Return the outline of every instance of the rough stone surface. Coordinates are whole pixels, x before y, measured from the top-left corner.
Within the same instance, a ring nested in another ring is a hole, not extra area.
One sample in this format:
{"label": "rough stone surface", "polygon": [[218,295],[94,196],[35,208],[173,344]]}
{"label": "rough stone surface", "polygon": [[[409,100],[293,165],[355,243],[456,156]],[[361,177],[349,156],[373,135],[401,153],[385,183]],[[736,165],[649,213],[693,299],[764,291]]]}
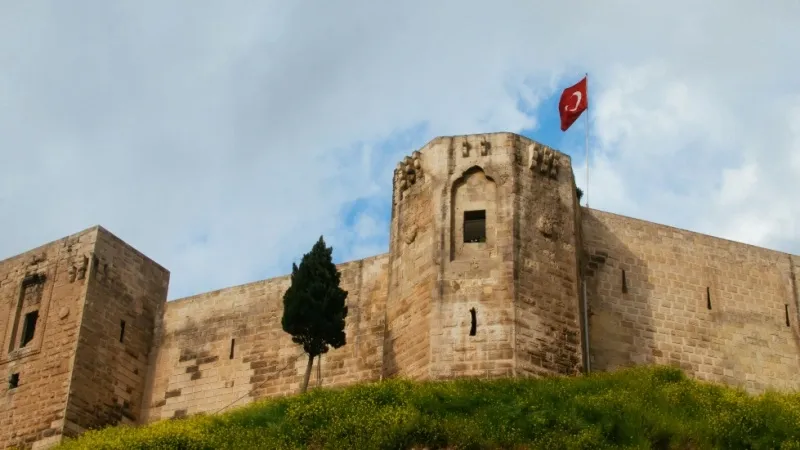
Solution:
{"label": "rough stone surface", "polygon": [[[62,319],[56,312],[63,307],[73,311],[82,311],[87,281],[85,275],[80,279],[74,278],[70,281],[70,267],[80,267],[84,258],[89,257],[94,247],[98,229],[90,229],[0,262],[0,336],[4,337],[0,351],[0,372],[3,376],[2,397],[0,401],[0,442],[5,446],[30,446],[37,441],[62,434],[81,317],[80,313],[69,314]],[[25,313],[37,310],[39,317],[36,325],[34,339],[24,347],[20,349],[21,333]],[[19,374],[18,387],[11,389],[8,380],[12,374]],[[26,278],[33,281],[35,275],[40,275],[38,282],[23,286]]]}
{"label": "rough stone surface", "polygon": [[[153,350],[151,370],[152,381],[145,410],[145,422],[219,410],[245,404],[257,398],[298,392],[308,358],[282,329],[283,294],[291,283],[288,276],[207,293],[167,303],[159,336]],[[363,380],[379,380],[381,373],[388,254],[337,266],[342,274],[342,286],[348,293],[347,344],[322,356],[322,386],[340,386]],[[310,385],[318,385],[316,363]]]}
{"label": "rough stone surface", "polygon": [[[167,271],[148,259],[101,227],[95,227],[0,262],[0,334],[3,338],[0,363],[0,369],[5,377],[0,407],[0,442],[5,448],[10,446],[44,448],[57,443],[62,435],[76,435],[87,429],[122,423],[136,423],[140,420],[148,371],[148,357],[166,296],[169,276]],[[39,311],[32,341],[20,349],[26,313]],[[6,380],[13,374],[19,374],[18,386],[12,389]],[[125,335],[120,343],[121,320],[126,322]]]}
{"label": "rough stone surface", "polygon": [[[697,378],[739,386],[753,392],[762,392],[770,388],[780,390],[800,390],[800,341],[797,286],[799,257],[603,212],[593,210],[584,212],[583,230],[588,261],[587,282],[589,304],[592,370],[608,370],[638,364],[667,364],[679,366]],[[623,293],[623,270],[626,285]]]}
{"label": "rough stone surface", "polygon": [[[511,133],[436,138],[401,161],[395,171],[389,253],[339,265],[343,288],[348,291],[347,345],[316,360],[310,385],[332,387],[399,376],[416,379],[574,374],[587,370],[610,370],[636,364],[654,363],[678,365],[696,377],[743,387],[752,392],[800,389],[800,335],[798,307],[799,257],[579,207],[569,156]],[[96,227],[0,262],[0,370],[7,379],[18,373],[17,388],[5,381],[0,393],[0,447],[45,448],[87,429],[125,423],[141,423],[222,411],[260,398],[297,393],[308,358],[281,328],[282,297],[290,282],[286,276],[166,302],[169,272],[101,228]],[[465,212],[485,212],[485,238],[465,243]],[[39,316],[32,339],[21,349],[26,314],[37,311]]]}
{"label": "rough stone surface", "polygon": [[100,227],[90,262],[76,354],[73,366],[70,393],[66,414],[66,434],[76,434],[85,429],[100,428],[108,425],[138,423],[145,401],[144,395],[149,367],[149,358],[156,330],[156,321],[161,315],[167,293],[170,273]]}

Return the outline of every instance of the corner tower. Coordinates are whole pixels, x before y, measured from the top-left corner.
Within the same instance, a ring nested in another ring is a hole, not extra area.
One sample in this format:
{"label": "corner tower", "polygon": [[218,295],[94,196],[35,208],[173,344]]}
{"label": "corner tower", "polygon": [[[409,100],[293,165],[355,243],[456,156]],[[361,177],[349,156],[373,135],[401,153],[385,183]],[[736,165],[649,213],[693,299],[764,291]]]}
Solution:
{"label": "corner tower", "polygon": [[400,375],[415,378],[445,378],[463,376],[498,376],[558,373],[574,373],[582,368],[580,291],[579,287],[580,211],[569,157],[538,143],[511,133],[490,134],[437,138],[399,163],[395,169],[390,237],[390,265],[384,352],[384,376]]}
{"label": "corner tower", "polygon": [[0,390],[0,447],[46,448],[60,441],[63,436],[75,436],[86,430],[124,423],[139,423],[149,370],[148,360],[156,326],[166,299],[169,272],[129,246],[101,227],[95,227],[0,262],[0,369],[7,383]]}

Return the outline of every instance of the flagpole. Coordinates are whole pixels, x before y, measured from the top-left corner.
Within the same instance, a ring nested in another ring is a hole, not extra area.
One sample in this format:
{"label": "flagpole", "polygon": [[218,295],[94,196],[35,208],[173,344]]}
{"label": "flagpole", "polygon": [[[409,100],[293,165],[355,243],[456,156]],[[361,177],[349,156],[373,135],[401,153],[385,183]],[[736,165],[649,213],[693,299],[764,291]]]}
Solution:
{"label": "flagpole", "polygon": [[587,94],[587,105],[585,117],[585,141],[586,163],[586,207],[589,208],[589,113],[588,90],[588,73],[586,73],[587,87],[586,86]]}
{"label": "flagpole", "polygon": [[[585,344],[584,342],[585,364],[585,369],[586,373],[591,373],[591,361],[590,340],[588,308],[587,283],[585,275],[581,279],[583,298],[583,308],[584,330]],[[588,71],[586,74],[586,95],[587,105],[585,113],[585,141],[586,163],[586,208],[589,209],[589,107],[588,82]]]}

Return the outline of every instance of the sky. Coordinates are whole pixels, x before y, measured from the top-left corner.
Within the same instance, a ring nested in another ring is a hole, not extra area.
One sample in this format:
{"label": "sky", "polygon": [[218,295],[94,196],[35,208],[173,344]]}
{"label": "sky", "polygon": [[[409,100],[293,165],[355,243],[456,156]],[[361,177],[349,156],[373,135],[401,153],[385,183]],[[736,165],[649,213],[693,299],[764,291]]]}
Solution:
{"label": "sky", "polygon": [[0,247],[1,260],[98,223],[171,271],[170,300],[287,273],[322,234],[340,262],[387,252],[392,173],[397,162],[436,136],[514,131],[570,154],[578,186],[586,191],[583,117],[566,134],[559,130],[557,107],[560,92],[589,72],[590,207],[800,255],[800,25],[800,3],[793,0],[707,2],[577,1],[348,1],[326,2],[263,0],[141,2],[137,1],[0,1]]}

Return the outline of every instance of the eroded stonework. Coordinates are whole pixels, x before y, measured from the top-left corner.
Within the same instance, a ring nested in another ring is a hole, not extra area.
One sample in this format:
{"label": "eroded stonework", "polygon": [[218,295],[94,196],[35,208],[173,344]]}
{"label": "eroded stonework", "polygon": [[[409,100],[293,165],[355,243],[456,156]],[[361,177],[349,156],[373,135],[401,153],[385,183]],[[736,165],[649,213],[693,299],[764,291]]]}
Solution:
{"label": "eroded stonework", "polygon": [[[400,161],[394,173],[389,253],[338,265],[348,297],[347,345],[323,356],[313,371],[311,386],[340,386],[398,376],[416,379],[561,375],[650,363],[678,365],[697,378],[742,386],[752,392],[800,389],[800,338],[798,297],[799,257],[580,207],[569,156],[512,133],[439,137]],[[265,397],[296,393],[304,375],[305,357],[281,327],[282,297],[290,282],[286,276],[166,302],[169,272],[100,227],[93,228],[0,262],[0,369],[7,378],[0,402],[0,447],[44,448],[87,429],[125,423],[143,423],[204,413],[215,413]]]}

